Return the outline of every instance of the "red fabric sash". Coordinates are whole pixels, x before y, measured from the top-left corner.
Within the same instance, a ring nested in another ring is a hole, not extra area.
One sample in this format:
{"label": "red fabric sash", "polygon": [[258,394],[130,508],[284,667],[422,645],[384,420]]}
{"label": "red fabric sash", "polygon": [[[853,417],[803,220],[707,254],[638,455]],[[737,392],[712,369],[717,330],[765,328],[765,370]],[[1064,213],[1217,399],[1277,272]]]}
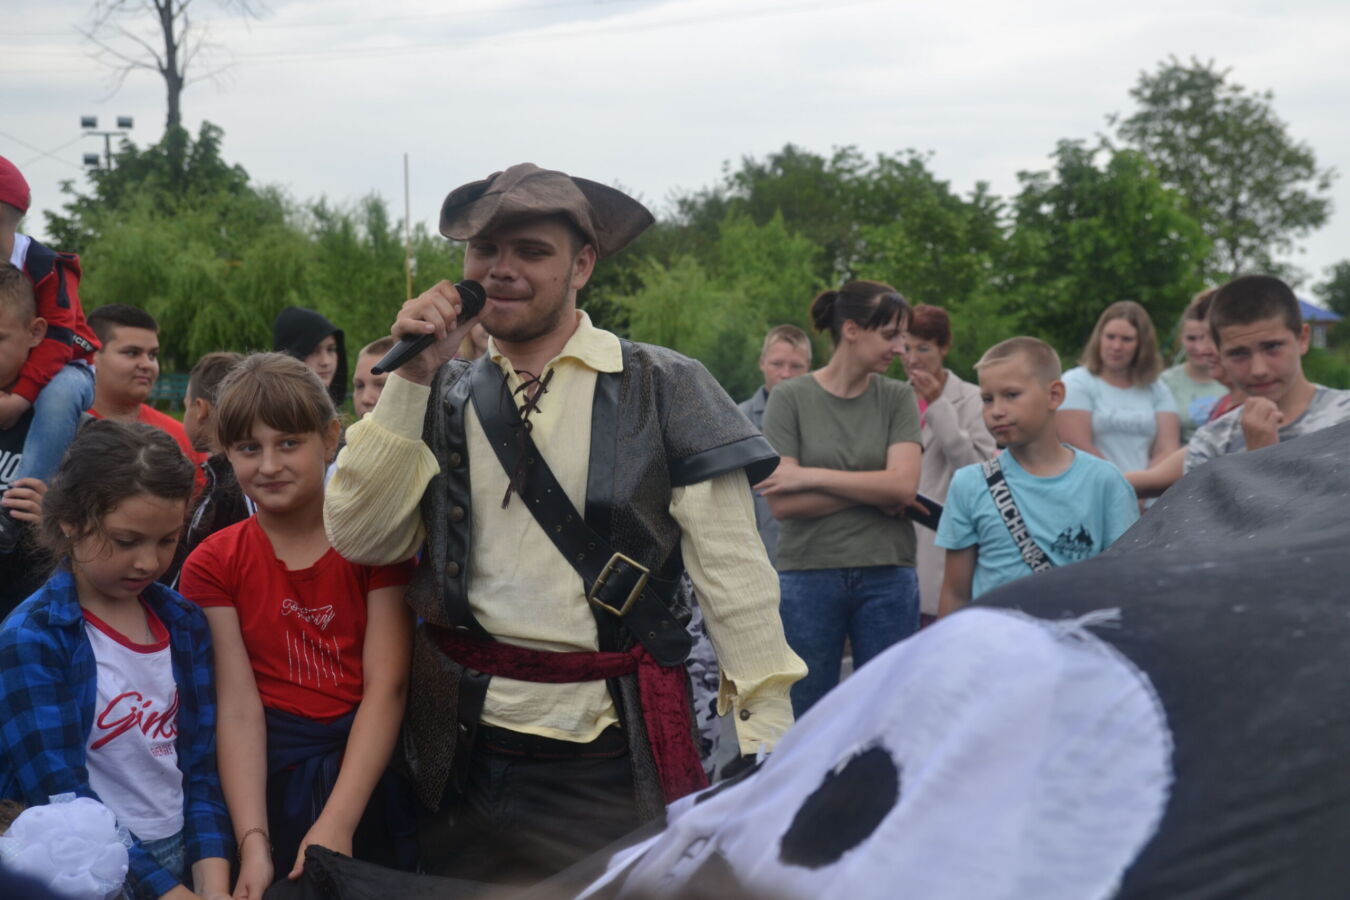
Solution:
{"label": "red fabric sash", "polygon": [[535,650],[498,642],[477,640],[435,627],[431,632],[442,650],[458,664],[490,675],[537,683],[572,683],[607,679],[636,673],[645,728],[667,804],[708,785],[693,736],[688,701],[687,675],[683,666],[661,667],[640,643],[627,652],[555,652]]}

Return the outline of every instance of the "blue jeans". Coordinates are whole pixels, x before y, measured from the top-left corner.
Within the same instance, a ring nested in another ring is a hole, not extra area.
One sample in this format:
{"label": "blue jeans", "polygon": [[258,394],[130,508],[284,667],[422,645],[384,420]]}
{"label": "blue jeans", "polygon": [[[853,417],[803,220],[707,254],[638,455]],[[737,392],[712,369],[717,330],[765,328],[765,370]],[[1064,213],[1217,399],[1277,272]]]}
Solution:
{"label": "blue jeans", "polygon": [[788,644],[808,664],[808,675],[790,688],[794,715],[799,718],[839,682],[845,636],[850,639],[855,669],[916,631],[919,624],[919,599],[917,578],[913,566],[876,566],[780,572],[781,615]]}
{"label": "blue jeans", "polygon": [[39,479],[50,484],[65,451],[75,436],[83,413],[92,406],[94,398],[94,381],[92,368],[81,362],[73,362],[65,365],[39,393],[35,403],[33,419],[24,443],[23,455],[16,478],[30,477]]}
{"label": "blue jeans", "polygon": [[[182,830],[180,832],[167,838],[140,841],[141,848],[149,853],[159,865],[184,885],[191,886],[190,874],[186,860],[185,841]],[[136,895],[128,887],[122,895],[127,898],[132,898]]]}

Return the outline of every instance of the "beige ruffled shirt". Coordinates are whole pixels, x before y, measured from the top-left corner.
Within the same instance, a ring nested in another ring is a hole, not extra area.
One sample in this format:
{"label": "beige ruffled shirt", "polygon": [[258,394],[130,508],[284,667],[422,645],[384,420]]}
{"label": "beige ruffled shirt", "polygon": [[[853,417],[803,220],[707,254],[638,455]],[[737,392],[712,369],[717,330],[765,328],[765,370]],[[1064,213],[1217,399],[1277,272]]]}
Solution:
{"label": "beige ruffled shirt", "polygon": [[[807,669],[786,642],[778,612],[779,584],[757,534],[751,493],[743,471],[673,490],[669,511],[682,528],[681,550],[721,666],[720,712],[732,711],[741,748],[745,753],[771,747],[793,722],[788,689]],[[520,501],[500,508],[508,479],[488,444],[471,405],[465,405],[473,516],[468,594],[473,613],[491,634],[507,643],[551,651],[593,651],[598,648],[596,629],[580,576],[557,551]],[[390,378],[374,411],[348,429],[346,442],[326,491],[325,519],[330,540],[345,558],[368,565],[411,557],[426,537],[418,504],[439,464],[420,436],[430,389],[394,376]],[[555,374],[531,418],[532,437],[574,505],[584,506],[590,447],[592,401],[597,373],[622,370],[622,352],[617,336],[594,327],[585,313],[578,313],[578,328],[559,355],[545,368]],[[482,717],[486,723],[527,733],[575,741],[589,741],[618,719],[604,682],[544,685],[497,677],[491,681]],[[488,352],[514,390],[522,380],[492,341]]]}

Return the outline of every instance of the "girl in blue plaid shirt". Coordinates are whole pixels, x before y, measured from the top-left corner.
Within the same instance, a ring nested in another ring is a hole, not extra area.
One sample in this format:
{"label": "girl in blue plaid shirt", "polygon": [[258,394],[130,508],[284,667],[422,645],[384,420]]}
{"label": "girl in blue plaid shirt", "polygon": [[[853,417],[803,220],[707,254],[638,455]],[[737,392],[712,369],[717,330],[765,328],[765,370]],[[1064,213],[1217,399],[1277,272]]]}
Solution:
{"label": "girl in blue plaid shirt", "polygon": [[126,886],[134,898],[228,898],[230,828],[215,765],[215,720],[210,633],[201,610],[155,581],[171,562],[193,486],[194,470],[170,436],[150,426],[102,420],[87,425],[73,442],[44,501],[43,538],[61,562],[56,573],[0,625],[0,796],[33,805],[67,791],[102,801],[134,837]]}

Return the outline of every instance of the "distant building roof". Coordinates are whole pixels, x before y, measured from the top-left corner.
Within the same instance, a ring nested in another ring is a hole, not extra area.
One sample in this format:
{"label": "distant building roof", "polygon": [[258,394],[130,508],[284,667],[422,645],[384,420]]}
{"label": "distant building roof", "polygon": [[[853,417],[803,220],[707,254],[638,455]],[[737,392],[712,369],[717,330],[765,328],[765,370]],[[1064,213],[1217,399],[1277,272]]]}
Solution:
{"label": "distant building roof", "polygon": [[1328,323],[1338,322],[1342,320],[1342,316],[1335,312],[1313,304],[1305,300],[1299,299],[1299,304],[1302,317],[1306,322],[1313,323],[1323,322]]}

